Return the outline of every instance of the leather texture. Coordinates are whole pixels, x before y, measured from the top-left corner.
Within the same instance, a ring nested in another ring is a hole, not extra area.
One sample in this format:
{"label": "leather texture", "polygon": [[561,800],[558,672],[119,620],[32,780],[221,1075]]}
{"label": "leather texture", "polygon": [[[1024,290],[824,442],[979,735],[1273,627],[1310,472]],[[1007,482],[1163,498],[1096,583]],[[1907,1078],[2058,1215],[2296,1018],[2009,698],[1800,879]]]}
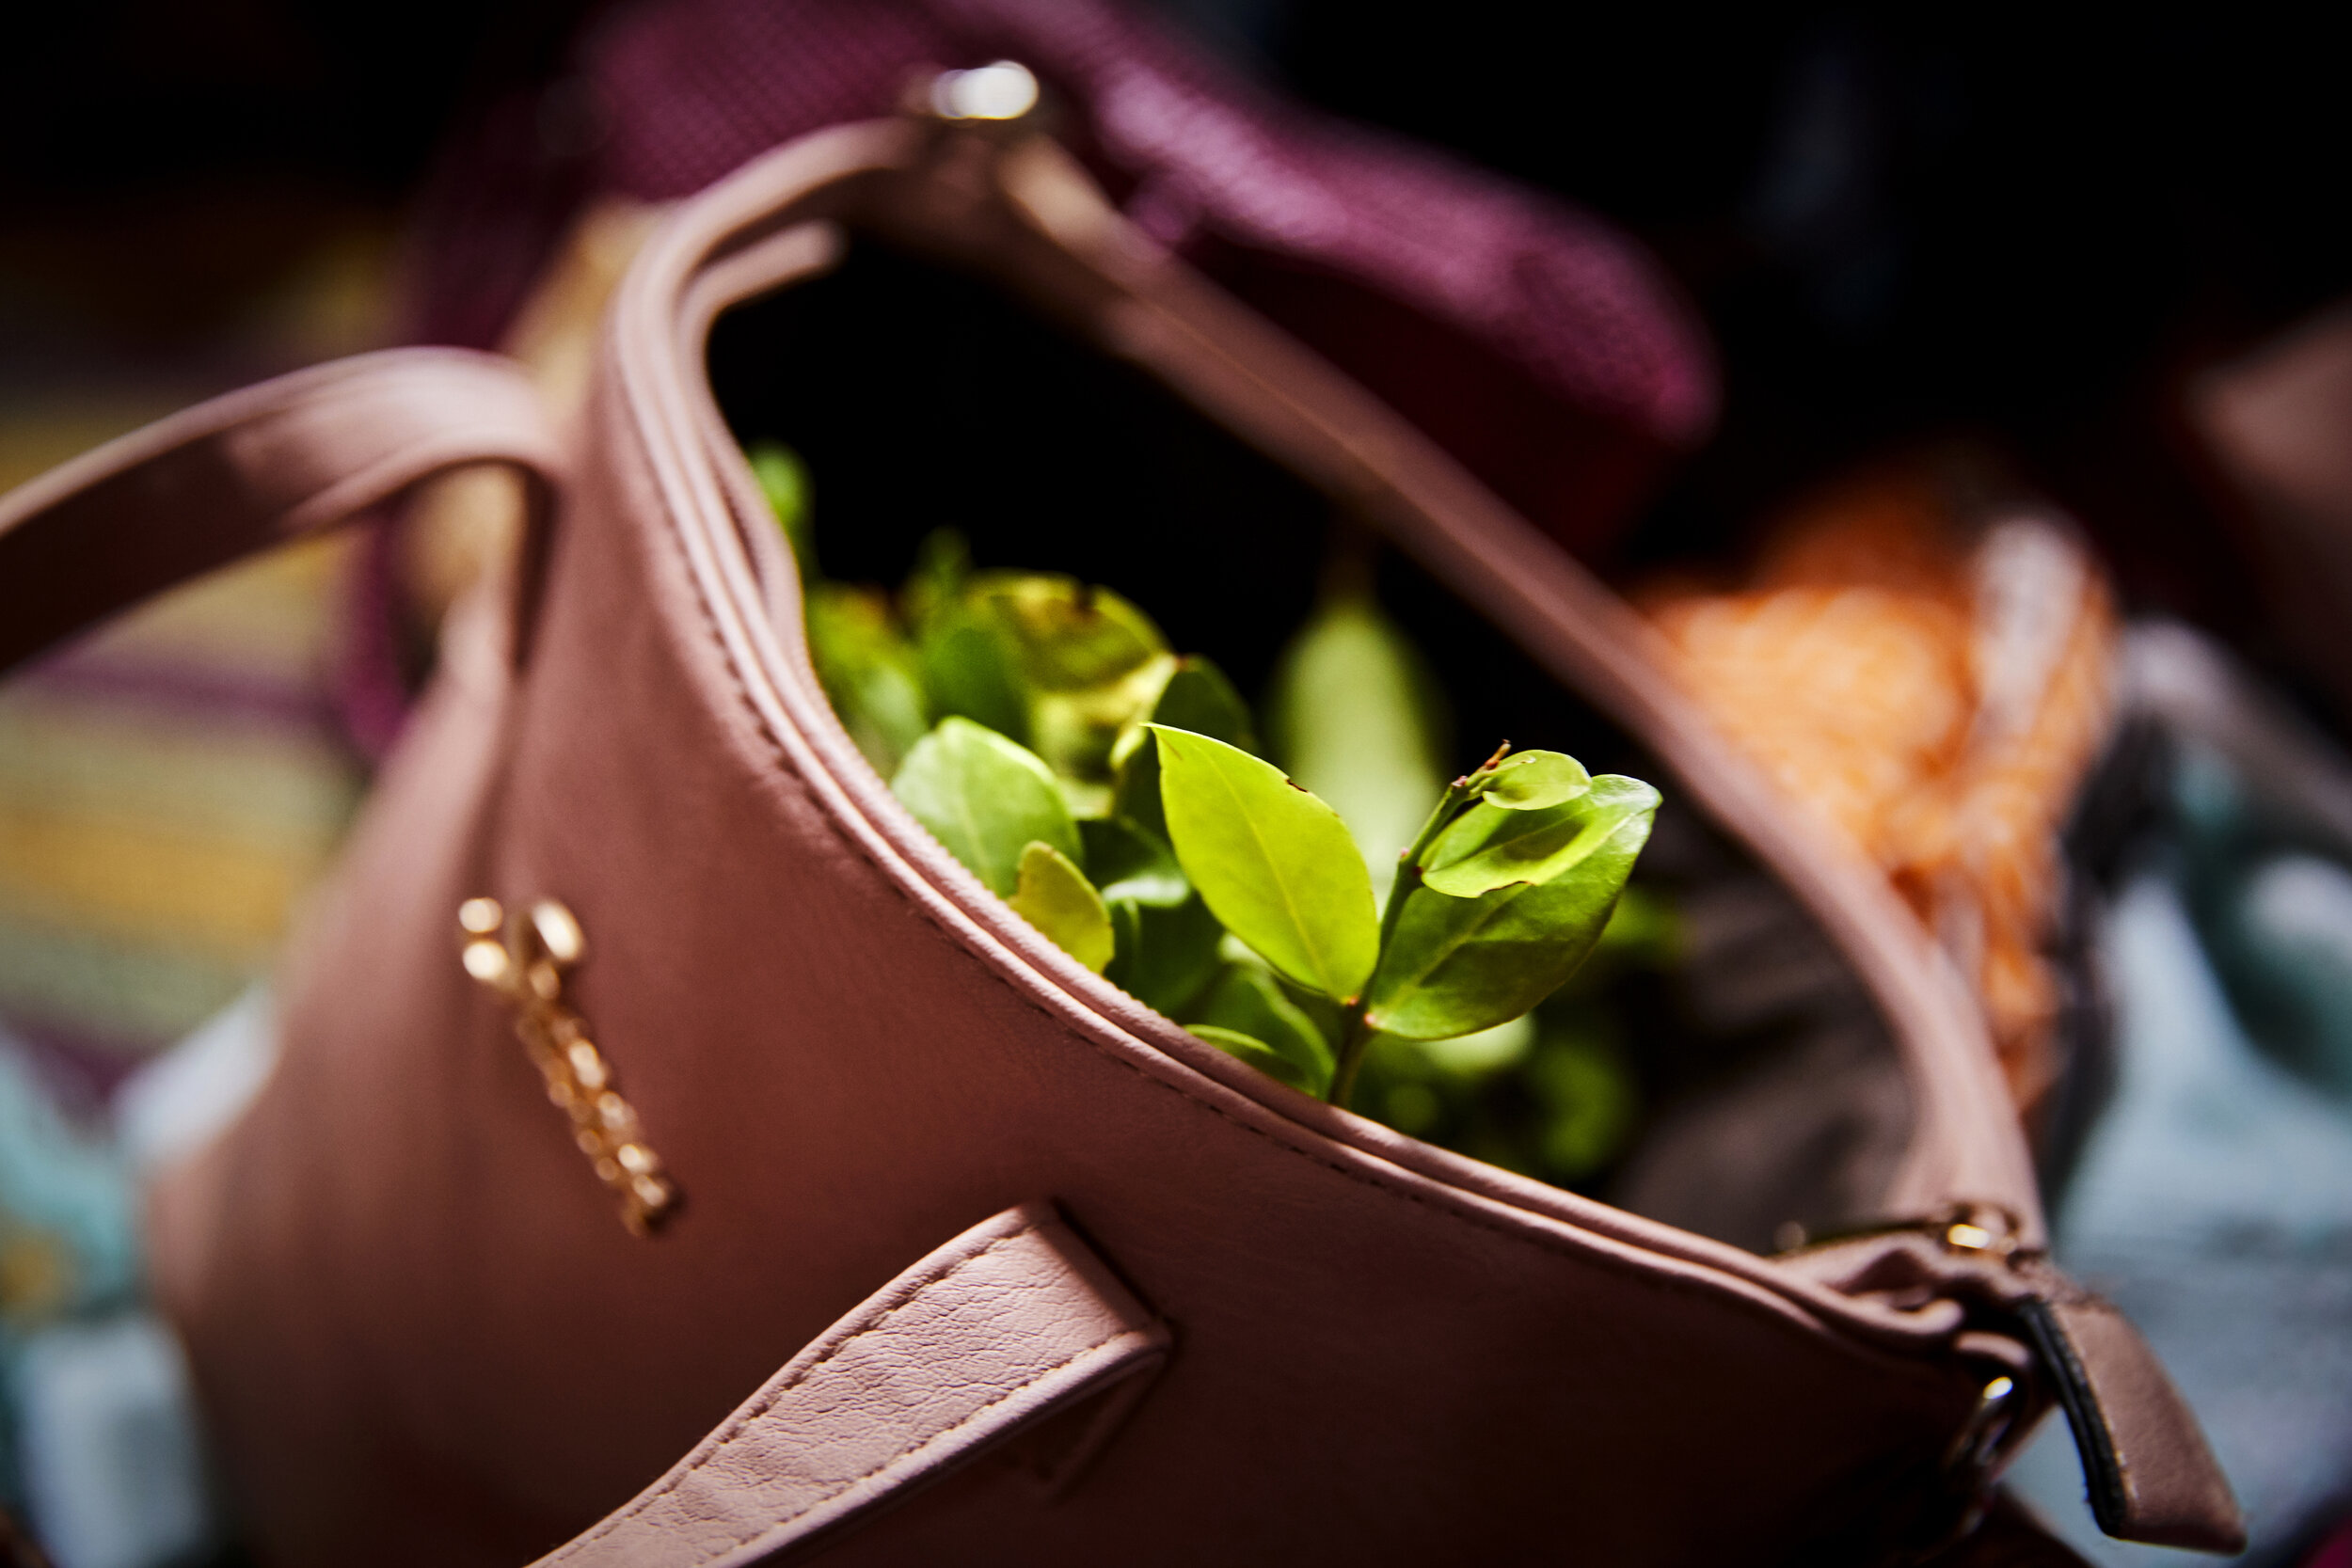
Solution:
{"label": "leather texture", "polygon": [[[1027,1204],[976,1226],[878,1291],[804,1349],[659,1481],[583,1535],[540,1560],[537,1568],[723,1568],[782,1560],[1020,1430],[1088,1399],[1104,1399],[1109,1418],[1125,1414],[1124,1383],[1157,1370],[1168,1338],[1047,1206]],[[1077,1449],[1054,1456],[1063,1472],[1081,1465],[1110,1424],[1098,1417]]]}
{"label": "leather texture", "polygon": [[2076,1439],[2094,1516],[2106,1532],[2122,1538],[2197,1550],[2234,1554],[2246,1547],[2245,1526],[2229,1482],[2202,1441],[2188,1440],[2199,1432],[2193,1416],[2141,1337],[2111,1304],[2087,1291],[2061,1289],[2026,1305],[2026,1317]]}
{"label": "leather texture", "polygon": [[561,475],[560,448],[531,382],[507,360],[460,350],[405,348],[326,364],[229,395],[107,444],[0,498],[0,670],[166,587],[262,548],[345,520],[437,472],[487,460],[515,464],[548,486]]}
{"label": "leather texture", "polygon": [[[654,1482],[775,1367],[947,1233],[1048,1196],[1180,1331],[1182,1349],[1083,1482],[1057,1497],[972,1465],[827,1545],[842,1563],[963,1560],[1011,1543],[1028,1563],[1181,1562],[1219,1556],[1376,1564],[1577,1549],[1612,1564],[1885,1560],[1969,1501],[1947,1462],[1990,1377],[2030,1372],[2014,1305],[2035,1296],[2040,1206],[1979,1020],[1870,869],[1813,835],[1667,682],[1627,610],[1407,424],[1122,224],[1049,147],[896,122],[825,133],[765,159],[684,209],[641,256],[612,309],[587,420],[544,466],[567,476],[541,569],[522,592],[484,594],[452,630],[439,676],[288,967],[281,1064],[242,1122],[151,1192],[148,1223],[156,1290],[186,1340],[221,1465],[262,1559],[273,1563],[515,1563],[549,1551]],[[1903,1226],[1821,1260],[1771,1261],[1431,1148],[1269,1082],[1072,963],[932,844],[854,752],[808,670],[792,570],[703,378],[701,345],[717,310],[827,265],[846,227],[980,271],[1162,379],[1245,438],[1337,494],[1670,763],[1673,784],[1775,869],[1851,960],[1889,1019],[1915,1103],[1915,1144],[1884,1199]],[[458,903],[560,896],[587,927],[591,955],[567,986],[688,1203],[654,1239],[625,1234],[501,1012],[455,962]],[[119,548],[191,525],[224,542],[319,514],[319,487],[268,477],[326,470],[375,450],[340,420],[291,456],[228,437],[215,446],[250,484],[191,518],[119,499],[75,527]],[[72,563],[22,549],[72,507],[185,443],[132,444],[7,507],[0,578]],[[2003,1217],[2009,1250],[1958,1254],[1927,1240],[1953,1209]],[[494,420],[450,435],[483,457],[516,455]]]}

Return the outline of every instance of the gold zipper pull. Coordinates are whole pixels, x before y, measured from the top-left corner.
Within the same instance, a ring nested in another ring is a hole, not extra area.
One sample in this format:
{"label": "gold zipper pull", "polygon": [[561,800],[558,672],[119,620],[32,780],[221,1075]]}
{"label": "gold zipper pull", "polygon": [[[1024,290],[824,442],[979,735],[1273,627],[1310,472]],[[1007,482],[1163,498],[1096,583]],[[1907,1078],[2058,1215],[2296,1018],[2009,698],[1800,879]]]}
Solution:
{"label": "gold zipper pull", "polygon": [[610,1063],[593,1041],[582,1018],[563,1000],[565,977],[586,957],[586,937],[576,916],[558,900],[543,899],[511,915],[494,897],[466,899],[458,911],[462,965],[475,980],[504,998],[514,1009],[514,1030],[541,1073],[549,1101],[569,1116],[575,1141],[597,1178],[619,1198],[621,1222],[634,1235],[646,1236],[675,1213],[682,1196],[645,1139],[638,1115],[615,1086]]}

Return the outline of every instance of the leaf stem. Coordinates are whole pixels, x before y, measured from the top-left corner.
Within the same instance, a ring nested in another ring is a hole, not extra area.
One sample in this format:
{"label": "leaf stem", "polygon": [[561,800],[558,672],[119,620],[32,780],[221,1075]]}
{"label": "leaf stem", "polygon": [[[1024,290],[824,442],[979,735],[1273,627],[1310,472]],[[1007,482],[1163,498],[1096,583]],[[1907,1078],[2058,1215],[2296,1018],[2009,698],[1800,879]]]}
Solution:
{"label": "leaf stem", "polygon": [[1475,800],[1510,748],[1506,740],[1485,765],[1470,774],[1454,780],[1409,846],[1401,852],[1397,872],[1382,913],[1375,968],[1362,994],[1346,1003],[1328,1101],[1344,1109],[1351,1097],[1359,1070],[1374,1032],[1367,1021],[1369,998],[1408,896],[1422,885],[1422,859],[1465,806]]}
{"label": "leaf stem", "polygon": [[1347,1009],[1327,1101],[1345,1109],[1351,1098],[1356,1079],[1372,1033],[1366,1022],[1364,1007],[1360,1000]]}

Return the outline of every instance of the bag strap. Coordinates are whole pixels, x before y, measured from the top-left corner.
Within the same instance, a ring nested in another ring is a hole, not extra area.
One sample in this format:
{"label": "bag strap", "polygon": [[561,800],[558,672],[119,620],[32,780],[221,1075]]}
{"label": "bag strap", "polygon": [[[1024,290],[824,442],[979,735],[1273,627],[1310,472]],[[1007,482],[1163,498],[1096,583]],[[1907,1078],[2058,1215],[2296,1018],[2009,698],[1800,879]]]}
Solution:
{"label": "bag strap", "polygon": [[333,361],[229,394],[119,438],[0,497],[0,672],[164,589],[274,545],[322,530],[393,498],[433,473],[490,460],[513,464],[535,478],[542,508],[561,480],[562,451],[538,395],[518,366],[494,356],[453,349],[400,349]]}
{"label": "bag strap", "polygon": [[533,1568],[720,1568],[763,1560],[863,1519],[1014,1433],[1072,1412],[1071,1430],[1041,1433],[1031,1471],[1047,1490],[1066,1483],[1120,1424],[1166,1356],[1168,1335],[1047,1204],[1026,1204],[1004,1212],[937,1249],[830,1327],[785,1366],[658,1481],[584,1534],[538,1560]]}
{"label": "bag strap", "polygon": [[[572,1568],[707,1568],[754,1561],[857,1521],[1018,1433],[1037,1436],[1031,1471],[1048,1489],[1067,1482],[1116,1428],[1167,1354],[1168,1334],[1048,1205],[1028,1204],[999,1213],[921,1259],[803,1349],[668,1473],[628,1504],[542,1561]],[[562,450],[532,384],[512,361],[470,351],[405,348],[330,362],[226,395],[112,442],[0,497],[0,673],[162,590],[255,552],[333,526],[441,471],[495,460],[532,475],[542,510],[562,481]]]}

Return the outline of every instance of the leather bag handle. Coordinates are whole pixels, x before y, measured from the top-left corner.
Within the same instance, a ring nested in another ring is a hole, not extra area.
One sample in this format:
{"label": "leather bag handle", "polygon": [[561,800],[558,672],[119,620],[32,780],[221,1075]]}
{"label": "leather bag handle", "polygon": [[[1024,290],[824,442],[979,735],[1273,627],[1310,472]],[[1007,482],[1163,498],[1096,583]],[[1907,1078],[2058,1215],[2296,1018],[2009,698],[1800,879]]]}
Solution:
{"label": "leather bag handle", "polygon": [[[1093,1408],[1034,1467],[1047,1485],[1067,1481],[1112,1432],[1167,1354],[1168,1334],[1047,1205],[1007,1210],[932,1252],[819,1336],[646,1492],[542,1561],[575,1568],[710,1568],[756,1560],[832,1534],[1015,1434],[1090,1404]],[[510,463],[535,479],[543,507],[562,483],[562,449],[535,390],[519,367],[496,356],[449,349],[401,349],[334,361],[225,395],[103,446],[0,497],[0,673],[165,589],[256,552],[334,526],[442,471],[485,462]]]}
{"label": "leather bag handle", "polygon": [[482,462],[511,463],[534,478],[543,507],[561,483],[562,449],[535,389],[517,365],[494,356],[454,349],[411,348],[360,356],[300,371],[217,398],[109,443],[0,497],[0,672],[167,588],[272,546],[324,530],[393,498],[433,474]]}
{"label": "leather bag handle", "polygon": [[999,1213],[938,1248],[850,1312],[797,1354],[658,1481],[582,1535],[540,1560],[534,1568],[725,1568],[772,1559],[855,1523],[1014,1434],[1071,1412],[1076,1428],[1033,1466],[1048,1488],[1068,1481],[1118,1426],[1167,1355],[1168,1335],[1048,1205],[1028,1203]]}

